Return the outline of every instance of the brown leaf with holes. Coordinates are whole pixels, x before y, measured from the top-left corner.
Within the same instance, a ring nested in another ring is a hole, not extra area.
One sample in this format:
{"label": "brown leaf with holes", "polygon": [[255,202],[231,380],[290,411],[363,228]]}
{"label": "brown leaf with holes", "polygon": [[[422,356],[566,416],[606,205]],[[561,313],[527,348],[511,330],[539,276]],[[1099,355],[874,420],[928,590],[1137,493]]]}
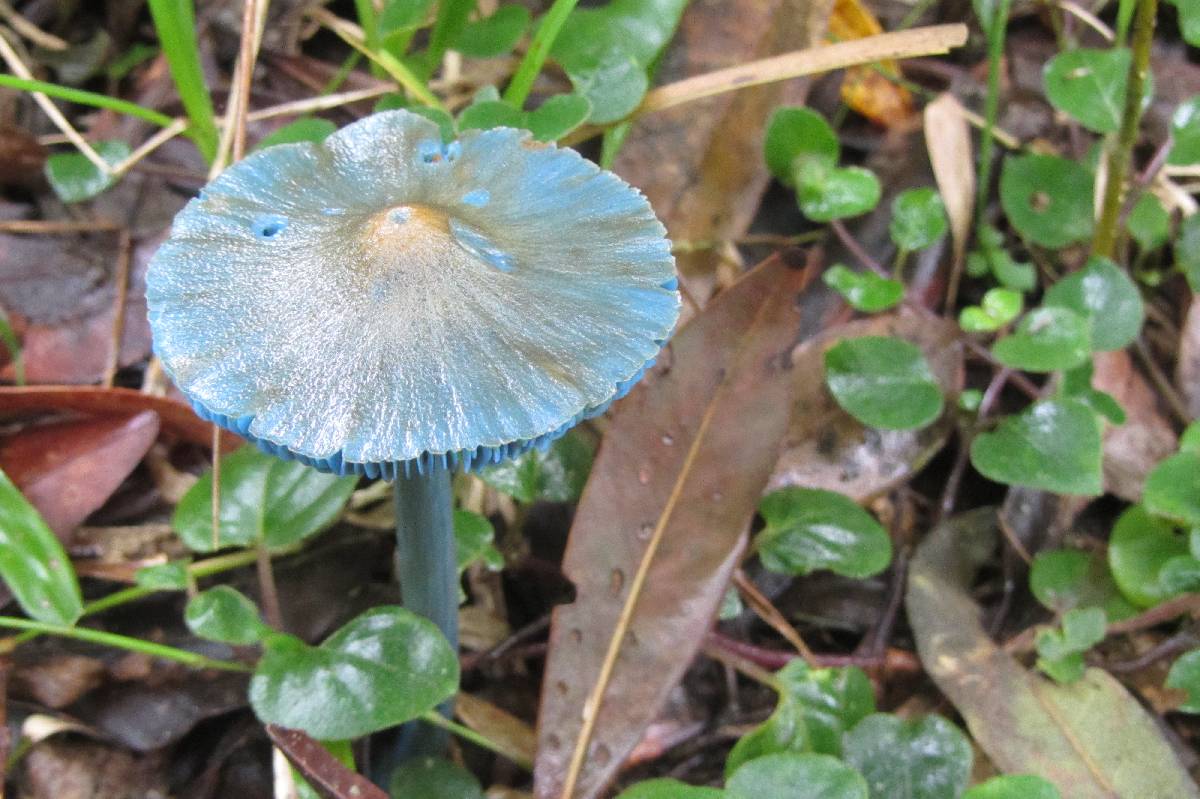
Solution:
{"label": "brown leaf with holes", "polygon": [[[705,242],[739,237],[749,227],[770,177],[762,154],[762,137],[766,121],[778,105],[803,103],[810,81],[803,79],[722,94],[637,120],[613,167],[615,171],[644,192],[675,242]],[[752,3],[691,3],[655,77],[662,84],[789,51],[817,45],[823,36],[832,0],[764,0]],[[722,255],[716,248],[678,254],[677,263],[688,292],[702,305],[713,292]]]}
{"label": "brown leaf with holes", "polygon": [[[621,404],[603,441],[571,530],[562,569],[576,586],[576,601],[554,611],[538,729],[535,794],[542,799],[561,796],[577,742],[587,740],[586,753],[573,799],[589,799],[601,793],[655,717],[702,642],[745,545],[747,527],[777,455],[777,448],[787,424],[794,373],[788,356],[801,325],[796,300],[808,272],[797,262],[774,256],[723,293],[676,335],[647,377]],[[580,711],[594,694],[600,697],[591,736],[585,734]],[[612,650],[618,654],[608,674],[602,668]],[[630,609],[626,627],[619,621],[627,604]]]}
{"label": "brown leaf with holes", "polygon": [[1147,474],[1159,462],[1173,453],[1177,446],[1177,439],[1170,422],[1159,406],[1158,394],[1135,367],[1128,351],[1096,353],[1094,360],[1093,387],[1112,395],[1125,411],[1127,419],[1123,425],[1105,425],[1103,470],[1105,490],[1131,502],[1139,501]]}
{"label": "brown leaf with holes", "polygon": [[108,499],[145,455],[157,437],[159,426],[158,414],[148,410],[131,415],[109,415],[77,420],[31,425],[0,441],[0,466],[60,537],[65,537]]}
{"label": "brown leaf with holes", "polygon": [[940,450],[953,427],[953,417],[946,413],[939,422],[919,430],[893,431],[866,428],[838,406],[822,380],[824,351],[838,340],[869,335],[896,336],[916,344],[923,351],[947,398],[947,406],[951,408],[963,382],[962,350],[958,338],[958,325],[949,321],[905,311],[835,326],[796,347],[792,355],[797,373],[811,376],[797,385],[790,421],[782,452],[768,486],[770,490],[793,486],[839,491],[862,503],[911,478]]}

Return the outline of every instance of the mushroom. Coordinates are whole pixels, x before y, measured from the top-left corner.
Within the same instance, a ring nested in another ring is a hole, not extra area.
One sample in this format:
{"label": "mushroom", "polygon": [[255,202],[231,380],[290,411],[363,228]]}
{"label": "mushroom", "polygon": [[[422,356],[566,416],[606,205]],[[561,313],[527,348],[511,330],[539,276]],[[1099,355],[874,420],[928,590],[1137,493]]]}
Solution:
{"label": "mushroom", "polygon": [[155,350],[164,368],[201,416],[235,431],[268,452],[326,471],[395,480],[401,591],[404,605],[433,619],[456,644],[457,584],[450,507],[450,472],[480,468],[550,442],[581,420],[601,413],[636,383],[672,331],[680,308],[676,276],[666,232],[641,193],[571,150],[535,142],[527,132],[504,128],[469,132],[445,144],[436,125],[414,113],[390,110],[351,124],[318,144],[303,142],[265,148],[226,170],[184,208],[148,268],[147,297]]}

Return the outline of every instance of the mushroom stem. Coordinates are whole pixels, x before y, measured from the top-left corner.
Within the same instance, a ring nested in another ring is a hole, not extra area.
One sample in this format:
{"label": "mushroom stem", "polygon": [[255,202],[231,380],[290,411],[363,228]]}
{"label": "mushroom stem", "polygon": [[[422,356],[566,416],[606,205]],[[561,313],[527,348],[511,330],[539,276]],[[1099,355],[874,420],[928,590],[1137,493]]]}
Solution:
{"label": "mushroom stem", "polygon": [[[426,474],[399,475],[394,483],[397,547],[397,568],[403,606],[435,623],[456,651],[458,646],[458,609],[459,589],[455,541],[453,528],[451,474],[448,469],[434,466]],[[404,729],[402,740],[407,755],[430,754],[445,754],[449,733],[421,722],[413,722],[410,726],[421,729]],[[439,709],[446,718],[452,717],[453,703],[449,701]]]}

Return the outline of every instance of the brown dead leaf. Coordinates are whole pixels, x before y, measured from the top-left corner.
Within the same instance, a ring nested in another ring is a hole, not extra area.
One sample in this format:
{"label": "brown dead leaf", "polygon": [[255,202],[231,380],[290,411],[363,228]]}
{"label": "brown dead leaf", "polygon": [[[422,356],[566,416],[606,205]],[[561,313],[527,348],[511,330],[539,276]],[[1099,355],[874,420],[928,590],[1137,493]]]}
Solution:
{"label": "brown dead leaf", "polygon": [[57,710],[66,707],[102,683],[107,668],[101,660],[84,655],[62,652],[56,652],[44,657],[21,657],[11,675],[11,687],[17,694],[27,696],[45,707]]}
{"label": "brown dead leaf", "polygon": [[833,327],[796,347],[792,355],[797,374],[809,375],[809,379],[798,382],[789,426],[783,451],[768,485],[769,490],[793,486],[839,491],[862,503],[911,478],[942,447],[953,426],[953,417],[947,413],[939,422],[917,431],[883,431],[865,427],[838,406],[822,381],[824,351],[839,340],[870,335],[898,336],[920,346],[952,407],[963,381],[962,352],[956,323],[903,311],[898,314],[879,316]]}
{"label": "brown dead leaf", "polygon": [[[645,380],[620,405],[600,449],[571,530],[563,567],[577,589],[576,602],[555,609],[538,726],[535,792],[540,799],[555,799],[566,792],[574,799],[589,799],[600,794],[654,718],[701,644],[745,544],[747,526],[777,455],[776,449],[786,427],[793,374],[788,356],[801,322],[794,303],[805,279],[797,262],[772,257],[717,298],[673,339]],[[583,766],[574,792],[564,786],[574,763]]]}
{"label": "brown dead leaf", "polygon": [[[849,107],[876,123],[887,126],[893,126],[907,121],[914,112],[912,94],[887,76],[900,76],[899,65],[895,60],[888,59],[877,64],[854,67],[846,71],[841,88],[841,96]],[[835,41],[847,41],[883,33],[882,27],[872,12],[858,0],[836,0],[828,24],[829,32]]]}
{"label": "brown dead leaf", "polygon": [[159,430],[157,413],[147,410],[131,415],[112,415],[28,426],[0,441],[0,466],[60,537],[65,537],[94,511],[100,508],[138,464],[154,442]]}
{"label": "brown dead leaf", "polygon": [[[779,103],[803,103],[809,81],[797,80],[724,94],[638,119],[613,168],[646,194],[674,241],[712,241],[738,237],[749,227],[769,178],[761,148],[764,123]],[[816,45],[823,35],[832,0],[764,0],[752,3],[691,3],[655,77],[662,84],[744,63],[758,58]],[[676,258],[689,294],[702,305],[712,293],[721,255],[716,249],[681,254]]]}
{"label": "brown dead leaf", "polygon": [[107,744],[76,739],[54,738],[35,745],[24,758],[20,766],[19,795],[22,799],[166,799],[169,795],[165,764],[156,756],[138,757]]}
{"label": "brown dead leaf", "polygon": [[1186,403],[1189,414],[1194,418],[1200,418],[1200,302],[1194,294],[1181,330],[1178,358],[1176,370],[1176,383]]}
{"label": "brown dead leaf", "polygon": [[954,258],[953,275],[961,274],[971,228],[975,197],[975,167],[972,151],[970,128],[960,103],[952,94],[946,93],[927,105],[924,112],[924,126],[927,150],[939,192],[944,202],[952,236]]}
{"label": "brown dead leaf", "polygon": [[284,754],[288,760],[304,777],[323,799],[346,799],[351,796],[360,799],[387,799],[387,794],[364,777],[349,769],[317,741],[301,731],[282,728],[275,725],[267,725],[266,730],[272,741]]}
{"label": "brown dead leaf", "polygon": [[532,764],[536,746],[536,736],[532,727],[512,714],[476,695],[463,692],[455,697],[455,713],[466,726],[480,733],[495,743],[505,756],[515,763],[526,765]]}
{"label": "brown dead leaf", "polygon": [[1105,490],[1131,502],[1139,501],[1146,476],[1155,465],[1176,451],[1177,439],[1170,422],[1160,409],[1157,392],[1135,367],[1128,352],[1123,350],[1095,354],[1093,386],[1112,395],[1125,411],[1127,419],[1123,425],[1106,427],[1104,438],[1104,458],[1103,465]]}

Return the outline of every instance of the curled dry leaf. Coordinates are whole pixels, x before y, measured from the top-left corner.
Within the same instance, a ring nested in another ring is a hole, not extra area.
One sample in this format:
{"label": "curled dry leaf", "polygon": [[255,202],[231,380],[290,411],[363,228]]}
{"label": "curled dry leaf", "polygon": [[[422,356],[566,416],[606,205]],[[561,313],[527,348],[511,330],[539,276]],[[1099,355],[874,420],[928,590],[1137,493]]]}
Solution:
{"label": "curled dry leaf", "polygon": [[102,506],[141,460],[154,442],[159,430],[159,418],[155,412],[147,410],[130,415],[112,415],[29,426],[0,441],[0,466],[60,538],[65,537],[89,515]]}
{"label": "curled dry leaf", "polygon": [[717,298],[676,335],[646,379],[620,405],[600,449],[572,527],[563,569],[578,589],[575,603],[555,609],[539,719],[534,791],[540,799],[559,798],[577,755],[585,755],[573,799],[590,799],[600,794],[652,721],[689,664],[712,621],[745,544],[747,527],[777,456],[777,446],[786,428],[792,383],[802,377],[790,368],[789,354],[801,321],[794,302],[806,278],[797,261],[776,257],[765,262]]}
{"label": "curled dry leaf", "polygon": [[905,431],[878,430],[865,427],[838,406],[822,381],[824,351],[841,339],[869,336],[897,336],[920,346],[951,406],[963,382],[962,352],[956,325],[951,321],[922,317],[908,310],[833,327],[796,347],[792,355],[797,374],[809,375],[809,380],[797,382],[790,422],[783,450],[767,488],[771,490],[792,486],[838,491],[861,503],[879,495],[912,477],[943,445],[954,423],[950,414],[924,429]]}
{"label": "curled dry leaf", "polygon": [[[1146,476],[1157,463],[1174,453],[1177,447],[1177,439],[1170,422],[1160,409],[1158,393],[1135,367],[1127,351],[1119,350],[1094,354],[1093,387],[1112,395],[1125,411],[1127,419],[1122,426],[1106,425],[1104,437],[1104,456],[1103,469],[1105,490],[1131,502],[1140,500]],[[1181,341],[1180,366],[1182,370],[1186,351]],[[1193,335],[1200,338],[1200,316],[1197,316],[1197,331]],[[1200,399],[1200,385],[1196,385],[1197,399]],[[1200,410],[1199,402],[1194,410]]]}
{"label": "curled dry leaf", "polygon": [[924,121],[926,144],[938,189],[941,194],[950,226],[953,244],[955,274],[961,272],[970,233],[975,194],[975,168],[972,150],[970,129],[961,104],[953,95],[946,93],[927,105],[924,112]]}
{"label": "curled dry leaf", "polygon": [[917,550],[910,567],[906,604],[921,660],[932,679],[959,711],[975,740],[1002,772],[1038,774],[1054,783],[1064,795],[1077,799],[1147,796],[1200,798],[1200,791],[1181,765],[1154,720],[1120,684],[1103,670],[1089,668],[1083,680],[1062,686],[1026,670],[987,636],[980,620],[980,610],[969,593],[976,571],[992,557],[997,536],[995,509],[985,508],[956,517],[935,529]]}

